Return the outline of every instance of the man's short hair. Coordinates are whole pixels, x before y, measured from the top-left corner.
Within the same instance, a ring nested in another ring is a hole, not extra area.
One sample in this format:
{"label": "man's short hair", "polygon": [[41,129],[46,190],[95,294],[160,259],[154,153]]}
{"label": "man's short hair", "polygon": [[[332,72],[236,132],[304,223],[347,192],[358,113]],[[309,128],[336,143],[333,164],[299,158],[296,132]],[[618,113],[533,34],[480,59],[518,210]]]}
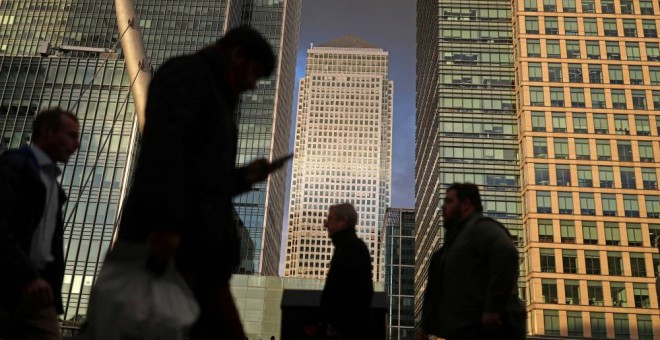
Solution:
{"label": "man's short hair", "polygon": [[67,117],[73,120],[78,123],[77,117],[72,113],[64,110],[59,107],[53,107],[45,110],[38,113],[32,125],[32,140],[37,140],[42,137],[43,131],[47,128],[53,130],[58,130],[61,125],[62,117]]}
{"label": "man's short hair", "polygon": [[474,184],[470,183],[453,183],[447,190],[447,192],[452,190],[455,191],[459,201],[469,200],[472,204],[477,212],[483,212],[483,207],[478,187]]}
{"label": "man's short hair", "polygon": [[339,203],[341,204],[332,205],[329,209],[333,211],[337,217],[346,219],[348,227],[354,229],[358,221],[358,215],[356,210],[353,205],[354,204],[348,203]]}
{"label": "man's short hair", "polygon": [[218,45],[230,50],[236,47],[243,47],[246,59],[256,61],[263,66],[266,78],[271,75],[275,67],[275,55],[271,46],[265,38],[256,30],[248,26],[244,25],[230,30],[221,38],[215,43]]}

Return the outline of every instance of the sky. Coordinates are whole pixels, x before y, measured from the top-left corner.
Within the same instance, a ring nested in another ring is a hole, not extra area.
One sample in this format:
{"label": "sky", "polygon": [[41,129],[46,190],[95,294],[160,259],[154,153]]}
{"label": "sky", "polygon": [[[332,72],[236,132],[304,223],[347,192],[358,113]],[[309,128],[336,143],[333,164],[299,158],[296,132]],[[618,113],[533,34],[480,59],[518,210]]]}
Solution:
{"label": "sky", "polygon": [[[415,124],[415,62],[416,2],[411,0],[303,0],[296,70],[293,115],[290,146],[292,152],[295,132],[295,117],[297,109],[298,87],[299,78],[305,77],[306,53],[312,44],[321,44],[345,35],[354,35],[375,45],[389,53],[389,77],[394,83],[394,92],[392,184],[392,192],[391,207],[414,208],[414,158],[415,148],[414,144]],[[286,249],[286,235],[283,231],[282,256]],[[288,183],[284,216],[288,215]],[[287,179],[290,183],[291,164],[289,164]]]}

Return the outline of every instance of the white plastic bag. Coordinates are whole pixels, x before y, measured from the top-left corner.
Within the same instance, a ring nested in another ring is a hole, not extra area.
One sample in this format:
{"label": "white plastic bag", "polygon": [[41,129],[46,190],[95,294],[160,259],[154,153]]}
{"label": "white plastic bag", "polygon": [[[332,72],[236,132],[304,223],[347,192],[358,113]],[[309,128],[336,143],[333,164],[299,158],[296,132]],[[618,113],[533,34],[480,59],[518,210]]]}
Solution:
{"label": "white plastic bag", "polygon": [[93,288],[87,320],[77,340],[101,339],[106,340],[132,339],[151,340],[182,340],[187,330],[196,320],[199,314],[199,308],[185,281],[171,264],[162,276],[156,276],[146,270],[146,245],[125,243],[117,245],[107,257],[102,270]]}

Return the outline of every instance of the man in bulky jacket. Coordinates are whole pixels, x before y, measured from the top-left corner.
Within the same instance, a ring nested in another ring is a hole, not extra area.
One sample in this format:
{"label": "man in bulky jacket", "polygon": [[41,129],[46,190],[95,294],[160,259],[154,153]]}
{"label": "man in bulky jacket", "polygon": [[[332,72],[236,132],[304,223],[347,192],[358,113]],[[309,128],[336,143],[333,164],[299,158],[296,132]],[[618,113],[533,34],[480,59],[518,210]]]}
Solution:
{"label": "man in bulky jacket", "polygon": [[371,314],[371,306],[373,291],[371,257],[368,248],[362,240],[357,237],[355,227],[359,216],[352,204],[345,203],[336,205],[330,207],[327,218],[324,224],[335,248],[321,299],[321,307],[324,320],[327,326],[326,335],[331,339],[373,339],[373,320]]}
{"label": "man in bulky jacket", "polygon": [[259,33],[249,27],[241,27],[229,31],[216,43],[193,54],[174,58],[163,64],[155,74],[149,89],[143,137],[131,186],[120,223],[118,247],[124,242],[149,243],[148,269],[157,274],[164,271],[170,258],[174,258],[178,270],[183,274],[194,293],[201,308],[201,315],[192,332],[191,339],[246,339],[229,287],[229,282],[232,272],[239,262],[240,247],[232,199],[236,195],[250,190],[252,185],[267,178],[270,173],[283,165],[285,159],[269,162],[262,158],[240,169],[235,166],[238,136],[236,108],[241,93],[256,88],[258,80],[269,76],[274,69],[275,59],[271,46]]}
{"label": "man in bulky jacket", "polygon": [[466,340],[495,339],[508,340],[525,338],[525,314],[523,305],[517,295],[518,261],[518,253],[507,230],[498,222],[482,215],[483,208],[477,185],[467,184],[454,184],[447,190],[442,210],[446,232],[443,246],[432,256],[429,268],[428,278],[423,305],[421,338],[425,339],[430,334],[450,340]]}
{"label": "man in bulky jacket", "polygon": [[79,146],[79,126],[76,116],[56,107],[39,113],[34,121],[32,131],[32,145],[5,152],[0,158],[0,271],[2,275],[0,282],[0,338],[13,339],[60,339],[58,315],[63,313],[61,290],[64,273],[63,232],[62,207],[66,200],[66,195],[58,183],[59,169],[56,163],[66,163]]}

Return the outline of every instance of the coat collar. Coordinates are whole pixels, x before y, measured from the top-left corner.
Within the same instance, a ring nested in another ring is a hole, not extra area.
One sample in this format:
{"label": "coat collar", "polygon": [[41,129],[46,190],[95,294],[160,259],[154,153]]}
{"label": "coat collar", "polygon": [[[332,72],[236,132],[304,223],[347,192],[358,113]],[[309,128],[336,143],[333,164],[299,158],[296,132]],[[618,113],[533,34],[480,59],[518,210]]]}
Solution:
{"label": "coat collar", "polygon": [[331,236],[332,242],[335,247],[341,246],[342,245],[352,238],[356,238],[357,237],[355,228],[349,228],[340,231]]}

